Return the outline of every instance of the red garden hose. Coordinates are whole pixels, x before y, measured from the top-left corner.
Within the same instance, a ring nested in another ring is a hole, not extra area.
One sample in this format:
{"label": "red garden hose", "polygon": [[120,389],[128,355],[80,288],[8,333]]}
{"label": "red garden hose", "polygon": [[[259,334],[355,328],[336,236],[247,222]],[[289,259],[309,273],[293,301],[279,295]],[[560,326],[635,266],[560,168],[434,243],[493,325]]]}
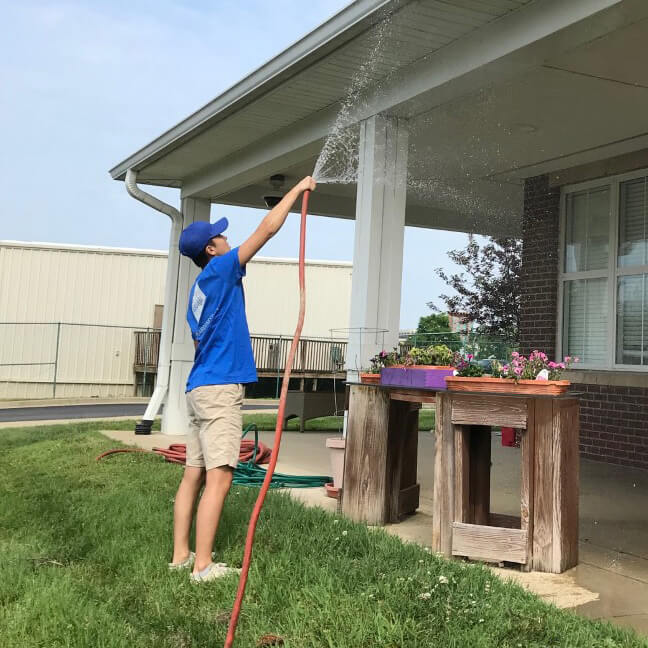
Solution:
{"label": "red garden hose", "polygon": [[[133,453],[148,453],[160,455],[168,462],[182,465],[186,465],[186,444],[172,444],[167,448],[161,448],[155,447],[150,450],[139,448],[120,448],[107,451],[99,455],[95,460],[100,461],[105,458],[116,454]],[[255,464],[261,464],[268,463],[271,456],[271,448],[260,442],[242,439],[240,447],[239,458],[239,463],[247,463],[253,460]]]}
{"label": "red garden hose", "polygon": [[299,279],[300,301],[298,322],[288,356],[283,378],[276,424],[273,450],[265,478],[252,513],[248,528],[241,573],[237,592],[231,615],[226,639],[224,647],[229,648],[233,646],[234,638],[246,586],[249,569],[251,561],[254,538],[257,522],[276,466],[281,440],[285,406],[290,376],[303,325],[305,312],[305,234],[308,203],[310,191],[308,190],[303,193],[302,201],[300,233],[299,262]]}

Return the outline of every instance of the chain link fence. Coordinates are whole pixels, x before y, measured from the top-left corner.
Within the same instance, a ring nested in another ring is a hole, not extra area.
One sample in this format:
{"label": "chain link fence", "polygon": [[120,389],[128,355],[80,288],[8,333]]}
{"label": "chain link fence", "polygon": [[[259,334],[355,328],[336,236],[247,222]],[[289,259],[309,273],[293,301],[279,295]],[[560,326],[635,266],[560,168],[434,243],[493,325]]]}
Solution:
{"label": "chain link fence", "polygon": [[47,323],[20,322],[0,322],[0,399],[67,398],[113,398],[151,395],[157,364],[157,351],[141,353],[140,336],[159,336],[159,330],[145,327],[102,325],[59,322]]}
{"label": "chain link fence", "polygon": [[[0,322],[0,399],[77,398],[119,398],[135,396],[150,396],[154,388],[157,371],[161,331],[153,328],[56,322],[52,323]],[[295,378],[343,378],[347,344],[345,339],[302,338],[296,354],[293,374]],[[286,336],[252,335],[251,340],[259,377],[274,380],[278,392],[292,338]]]}
{"label": "chain link fence", "polygon": [[446,345],[453,351],[461,352],[465,354],[472,354],[476,360],[496,359],[500,361],[510,361],[512,351],[518,350],[518,342],[502,337],[485,335],[474,333],[455,333],[449,332],[426,334],[417,333],[413,332],[402,336],[399,347],[402,354],[413,347],[426,347],[432,345]]}
{"label": "chain link fence", "polygon": [[[0,322],[0,399],[75,398],[118,398],[151,395],[156,380],[161,330],[155,328],[59,322],[47,323],[23,322]],[[326,339],[304,338],[300,343],[295,359],[294,374],[296,378],[330,378],[343,379],[347,352],[347,340],[343,338]],[[400,351],[405,352],[414,346],[445,344],[453,350],[473,354],[477,360],[493,358],[504,361],[509,359],[517,344],[503,338],[466,333],[412,334],[401,337]],[[252,335],[252,345],[260,378],[274,378],[278,390],[292,337],[264,335]]]}

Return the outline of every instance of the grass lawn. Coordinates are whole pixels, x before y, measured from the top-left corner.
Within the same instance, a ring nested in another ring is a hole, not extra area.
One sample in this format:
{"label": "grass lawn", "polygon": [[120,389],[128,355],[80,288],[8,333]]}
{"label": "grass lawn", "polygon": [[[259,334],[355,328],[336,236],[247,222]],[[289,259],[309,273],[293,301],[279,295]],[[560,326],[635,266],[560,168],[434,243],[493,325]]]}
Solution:
{"label": "grass lawn", "polygon": [[[305,431],[322,431],[341,432],[343,423],[343,417],[337,416],[332,416],[312,419],[306,422]],[[243,426],[253,423],[257,425],[259,430],[266,431],[274,431],[276,423],[276,414],[265,413],[246,414],[243,412]],[[435,411],[428,409],[421,409],[419,413],[419,430],[428,431],[434,429],[435,419]],[[133,429],[136,421],[115,420],[102,423],[100,428],[95,425],[95,429]],[[287,422],[286,430],[295,431],[299,430],[299,419],[292,419]],[[154,421],[153,430],[160,430],[160,419]]]}
{"label": "grass lawn", "polygon": [[[305,427],[305,431],[330,431],[341,432],[343,423],[343,417],[335,416],[331,416],[307,420]],[[255,414],[244,414],[243,417],[244,426],[250,423],[255,423],[259,430],[274,430],[276,423],[276,415],[263,413]],[[428,409],[421,409],[419,413],[419,429],[426,431],[434,428],[435,414],[434,410]],[[299,419],[294,418],[287,422],[286,430],[299,430]]]}
{"label": "grass lawn", "polygon": [[[181,648],[222,645],[237,583],[233,577],[205,585],[191,585],[186,573],[170,573],[166,568],[170,547],[172,499],[182,470],[151,455],[119,455],[97,465],[95,456],[116,444],[95,432],[106,423],[81,424],[2,430],[0,465],[0,647],[9,647]],[[314,509],[306,509],[285,495],[271,492],[259,524],[248,589],[237,636],[237,647],[253,648],[265,633],[281,635],[287,648],[418,648],[428,646],[458,648],[533,648],[563,646],[573,648],[648,647],[648,642],[626,631],[561,612],[511,584],[504,584],[482,567],[444,561],[418,547]],[[240,564],[247,522],[256,492],[238,487],[230,494],[215,547],[219,560]]]}

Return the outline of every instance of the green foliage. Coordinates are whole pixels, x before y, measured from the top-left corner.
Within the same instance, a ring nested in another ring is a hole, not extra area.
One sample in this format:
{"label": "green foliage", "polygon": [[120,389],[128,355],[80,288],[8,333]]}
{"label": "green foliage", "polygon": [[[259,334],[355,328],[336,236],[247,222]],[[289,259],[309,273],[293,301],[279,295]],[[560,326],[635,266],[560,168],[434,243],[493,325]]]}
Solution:
{"label": "green foliage", "polygon": [[[471,234],[465,249],[449,251],[448,256],[460,269],[459,273],[449,274],[441,267],[436,270],[437,275],[451,288],[451,293],[440,295],[444,310],[461,316],[464,321],[478,324],[480,334],[501,336],[511,341],[517,340],[520,323],[521,291],[521,267],[522,245],[520,238],[489,238],[482,244]],[[435,311],[440,310],[431,302],[427,305]]]}
{"label": "green foliage", "polygon": [[424,348],[414,347],[408,351],[404,359],[404,364],[411,366],[414,365],[426,365],[449,366],[453,358],[453,352],[447,345],[433,345]]}
{"label": "green foliage", "polygon": [[449,317],[446,313],[437,313],[420,317],[416,333],[419,334],[431,334],[451,332]]}
{"label": "green foliage", "polygon": [[459,377],[479,377],[483,376],[485,372],[483,368],[474,361],[474,356],[470,354],[465,355],[461,353],[455,353],[453,359],[452,364],[455,368]]}
{"label": "green foliage", "polygon": [[391,352],[388,352],[383,350],[370,359],[370,367],[367,371],[367,373],[371,373],[378,374],[382,368],[392,366],[401,362],[400,354],[398,349],[394,348]]}
{"label": "green foliage", "polygon": [[484,369],[480,366],[476,364],[471,362],[466,364],[466,366],[461,369],[457,369],[457,375],[461,377],[482,377],[484,374]]}
{"label": "green foliage", "polygon": [[457,348],[461,343],[460,335],[451,331],[449,321],[449,316],[445,313],[434,313],[430,315],[421,317],[416,332],[408,337],[407,344],[422,347],[427,345],[444,344],[451,346],[451,348]]}

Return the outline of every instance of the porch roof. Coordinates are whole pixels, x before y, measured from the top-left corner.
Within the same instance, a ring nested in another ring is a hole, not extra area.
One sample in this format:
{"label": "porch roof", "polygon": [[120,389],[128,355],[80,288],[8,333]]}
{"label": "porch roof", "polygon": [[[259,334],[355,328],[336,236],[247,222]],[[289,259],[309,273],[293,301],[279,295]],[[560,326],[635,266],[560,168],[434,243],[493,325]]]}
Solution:
{"label": "porch roof", "polygon": [[[360,100],[348,114],[348,124],[384,110],[410,121],[410,151],[407,225],[499,233],[516,231],[521,203],[522,178],[639,150],[647,146],[642,116],[648,107],[648,73],[643,66],[643,45],[647,35],[648,4],[639,0],[420,0],[358,0],[204,107],[113,168],[112,178],[123,179],[127,168],[135,168],[140,182],[182,188],[183,195],[207,198],[214,202],[260,207],[271,174],[283,173],[290,181],[311,171],[353,79],[361,75]],[[321,185],[313,202],[313,213],[353,218],[355,185]],[[624,105],[624,119],[618,119],[618,104]]]}

